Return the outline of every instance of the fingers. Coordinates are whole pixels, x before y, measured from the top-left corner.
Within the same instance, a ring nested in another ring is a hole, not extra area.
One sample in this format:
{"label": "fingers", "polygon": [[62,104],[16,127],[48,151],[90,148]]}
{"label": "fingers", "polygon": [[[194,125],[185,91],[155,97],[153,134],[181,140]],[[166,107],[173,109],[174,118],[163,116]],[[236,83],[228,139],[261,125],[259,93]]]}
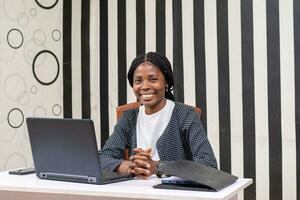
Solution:
{"label": "fingers", "polygon": [[133,152],[138,153],[144,151],[142,148],[135,148],[134,147]]}
{"label": "fingers", "polygon": [[145,179],[150,176],[150,171],[147,169],[140,167],[139,167],[133,163],[130,165],[129,166],[128,173],[131,173],[138,177],[138,178]]}
{"label": "fingers", "polygon": [[140,148],[136,148],[132,150],[134,151],[134,152],[138,154],[143,152],[146,153],[151,153],[152,149],[153,148],[148,148],[144,150],[145,149]]}
{"label": "fingers", "polygon": [[139,155],[135,155],[130,157],[130,161],[132,161],[132,162],[136,160],[146,160],[144,161],[149,160],[152,158],[148,155],[143,155],[137,154]]}
{"label": "fingers", "polygon": [[147,169],[151,168],[150,167],[150,163],[145,160],[134,160],[134,162],[133,162],[137,167],[141,167]]}
{"label": "fingers", "polygon": [[137,154],[135,155],[130,157],[129,160],[131,163],[128,168],[128,171],[131,173],[135,174],[138,178],[145,179],[152,175],[151,170],[152,172],[151,168],[152,158],[151,160],[152,154],[152,148],[143,149],[141,148],[136,148],[132,151]]}
{"label": "fingers", "polygon": [[130,172],[134,174],[140,178],[144,178],[143,179],[150,176],[151,175],[150,170],[140,167],[135,167],[135,168],[130,170]]}
{"label": "fingers", "polygon": [[136,159],[132,160],[132,161],[128,166],[128,172],[134,174],[140,178],[144,179],[152,175],[151,174],[150,169],[151,167],[150,163],[147,162],[147,158],[146,160],[145,157],[141,156],[135,156],[138,157],[142,157],[142,159]]}

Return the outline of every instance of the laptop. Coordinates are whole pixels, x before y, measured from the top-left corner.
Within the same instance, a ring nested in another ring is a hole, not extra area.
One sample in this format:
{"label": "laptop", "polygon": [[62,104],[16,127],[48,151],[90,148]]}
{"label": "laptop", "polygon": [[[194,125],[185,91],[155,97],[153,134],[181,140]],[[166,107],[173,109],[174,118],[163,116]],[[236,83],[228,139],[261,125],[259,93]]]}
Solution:
{"label": "laptop", "polygon": [[98,151],[93,121],[89,119],[76,119],[42,118],[27,118],[26,120],[34,164],[37,177],[43,179],[75,182],[95,184],[104,184],[128,180],[132,179],[134,175],[124,175],[114,172],[103,172],[101,169],[101,162],[98,155]]}

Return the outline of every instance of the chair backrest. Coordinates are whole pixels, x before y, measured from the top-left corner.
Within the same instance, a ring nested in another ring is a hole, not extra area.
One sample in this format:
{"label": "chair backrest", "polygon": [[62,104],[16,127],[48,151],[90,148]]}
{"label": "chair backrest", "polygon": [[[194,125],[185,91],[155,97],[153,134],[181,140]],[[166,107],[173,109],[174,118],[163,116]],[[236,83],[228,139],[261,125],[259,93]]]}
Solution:
{"label": "chair backrest", "polygon": [[141,105],[139,101],[131,103],[118,106],[116,109],[117,120],[121,117],[124,111],[131,109],[137,108]]}
{"label": "chair backrest", "polygon": [[[131,109],[137,108],[141,105],[139,101],[138,101],[136,102],[135,102],[127,104],[122,105],[117,107],[116,110],[117,120],[121,117],[124,111]],[[197,107],[194,107],[195,111],[201,116],[201,108]]]}

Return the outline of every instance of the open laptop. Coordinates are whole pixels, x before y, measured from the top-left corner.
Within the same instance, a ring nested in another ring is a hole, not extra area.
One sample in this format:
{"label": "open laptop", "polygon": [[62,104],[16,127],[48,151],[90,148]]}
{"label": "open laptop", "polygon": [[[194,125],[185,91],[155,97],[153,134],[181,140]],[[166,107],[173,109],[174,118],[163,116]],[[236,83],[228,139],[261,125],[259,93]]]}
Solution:
{"label": "open laptop", "polygon": [[39,178],[53,180],[87,183],[96,184],[104,184],[121,181],[132,179],[134,175],[123,175],[111,172],[111,173],[101,171],[101,167],[96,140],[93,121],[88,119],[74,119],[30,118],[26,119],[27,124],[33,158],[36,174]]}

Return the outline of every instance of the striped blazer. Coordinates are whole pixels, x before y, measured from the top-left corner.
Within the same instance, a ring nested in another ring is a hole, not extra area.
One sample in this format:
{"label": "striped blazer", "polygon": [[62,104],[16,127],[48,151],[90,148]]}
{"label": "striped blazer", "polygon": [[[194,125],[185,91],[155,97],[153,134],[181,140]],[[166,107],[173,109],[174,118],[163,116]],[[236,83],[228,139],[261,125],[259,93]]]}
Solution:
{"label": "striped blazer", "polygon": [[[217,163],[212,149],[200,120],[199,114],[195,112],[194,108],[190,106],[177,102],[175,102],[175,106],[170,120],[165,130],[156,143],[158,154],[161,161],[172,161],[184,159],[189,160],[193,160],[199,163],[216,168],[217,168]],[[124,112],[122,116],[115,125],[113,133],[99,153],[102,169],[108,171],[114,171],[118,165],[120,165],[123,160],[123,153],[125,148],[129,148],[129,156],[133,155],[133,149],[137,147],[136,130],[136,125],[139,108],[133,109]]]}

